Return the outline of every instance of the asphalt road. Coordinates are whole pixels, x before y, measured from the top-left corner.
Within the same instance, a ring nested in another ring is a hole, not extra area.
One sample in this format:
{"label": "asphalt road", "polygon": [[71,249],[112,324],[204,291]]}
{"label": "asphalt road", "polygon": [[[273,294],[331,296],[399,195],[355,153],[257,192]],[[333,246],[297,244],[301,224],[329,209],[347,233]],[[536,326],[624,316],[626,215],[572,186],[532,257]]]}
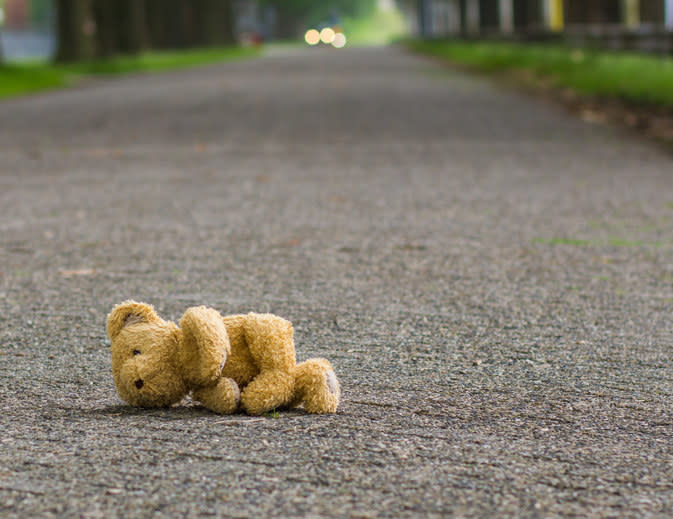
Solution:
{"label": "asphalt road", "polygon": [[[69,90],[0,103],[0,516],[5,517],[395,517],[670,517],[673,512],[673,254],[673,157],[660,148],[620,131],[572,119],[558,109],[395,49],[277,51],[259,59],[171,73],[95,82]],[[298,410],[265,417],[217,416],[189,402],[167,410],[136,410],[119,401],[112,382],[104,318],[113,305],[129,297],[154,304],[163,315],[176,320],[189,305],[208,304],[225,313],[270,310],[295,323],[298,359],[322,355],[333,362],[344,390],[338,415],[313,417]]]}

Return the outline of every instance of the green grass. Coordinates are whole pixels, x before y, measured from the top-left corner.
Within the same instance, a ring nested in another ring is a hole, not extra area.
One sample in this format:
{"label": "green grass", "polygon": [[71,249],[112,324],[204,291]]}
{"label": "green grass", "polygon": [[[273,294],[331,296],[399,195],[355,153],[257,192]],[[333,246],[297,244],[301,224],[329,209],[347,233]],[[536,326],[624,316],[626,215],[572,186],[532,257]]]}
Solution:
{"label": "green grass", "polygon": [[64,72],[53,66],[41,64],[14,64],[10,65],[0,65],[0,98],[6,98],[36,92],[47,89],[62,87],[68,84],[68,76]]}
{"label": "green grass", "polygon": [[562,245],[585,246],[590,246],[593,242],[586,240],[567,238],[552,238],[548,239],[542,238],[536,238],[532,240],[533,243],[549,245]]}
{"label": "green grass", "polygon": [[500,72],[520,70],[532,72],[537,78],[551,80],[555,86],[570,88],[581,93],[616,98],[635,103],[673,107],[673,58],[630,53],[621,53],[572,48],[558,44],[550,45],[490,42],[428,41],[414,40],[406,43],[413,50],[487,72]]}
{"label": "green grass", "polygon": [[256,49],[231,47],[227,48],[199,49],[176,52],[149,52],[134,56],[121,56],[106,60],[95,60],[71,64],[56,64],[36,62],[13,63],[0,65],[0,98],[5,98],[33,93],[49,89],[64,87],[75,83],[83,77],[120,75],[134,73],[148,73],[213,63],[254,56],[260,52]]}
{"label": "green grass", "polygon": [[624,247],[641,247],[650,246],[659,247],[663,246],[663,242],[648,242],[640,240],[629,240],[617,237],[609,237],[605,240],[588,240],[569,238],[534,238],[531,243],[547,245],[568,245],[582,247],[599,246]]}
{"label": "green grass", "polygon": [[280,415],[276,409],[273,409],[273,410],[266,412],[265,415],[267,418],[278,419]]}

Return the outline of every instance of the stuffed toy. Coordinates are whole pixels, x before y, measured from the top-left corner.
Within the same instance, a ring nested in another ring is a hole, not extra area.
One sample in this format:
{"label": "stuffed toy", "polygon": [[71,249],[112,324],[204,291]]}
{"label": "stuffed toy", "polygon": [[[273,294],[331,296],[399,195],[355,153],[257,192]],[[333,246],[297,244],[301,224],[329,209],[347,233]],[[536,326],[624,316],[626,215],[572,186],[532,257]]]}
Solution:
{"label": "stuffed toy", "polygon": [[188,394],[207,408],[217,413],[228,414],[241,409],[250,415],[258,415],[275,409],[302,406],[308,413],[335,413],[339,402],[340,387],[331,363],[324,359],[312,359],[296,364],[292,323],[275,315],[251,313],[244,315],[223,316],[214,309],[202,306],[189,308],[180,319],[179,326],[158,316],[152,306],[134,301],[126,301],[116,306],[107,317],[107,332],[111,342],[112,373],[119,396],[131,405],[148,408],[169,406],[180,401]]}

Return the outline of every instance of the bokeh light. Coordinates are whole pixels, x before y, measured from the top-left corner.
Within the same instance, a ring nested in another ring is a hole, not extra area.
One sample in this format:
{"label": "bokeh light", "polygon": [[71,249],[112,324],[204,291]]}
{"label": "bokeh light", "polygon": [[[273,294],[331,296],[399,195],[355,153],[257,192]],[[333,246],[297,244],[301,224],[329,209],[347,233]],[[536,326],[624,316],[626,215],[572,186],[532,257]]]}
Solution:
{"label": "bokeh light", "polygon": [[330,27],[325,27],[320,33],[320,39],[323,43],[327,44],[331,44],[334,39],[335,35],[335,34],[334,30]]}
{"label": "bokeh light", "polygon": [[305,40],[307,44],[312,45],[316,45],[320,42],[321,38],[320,33],[315,29],[309,29],[305,34]]}
{"label": "bokeh light", "polygon": [[346,36],[341,32],[337,32],[334,37],[332,41],[332,43],[333,47],[338,48],[343,48],[346,44]]}

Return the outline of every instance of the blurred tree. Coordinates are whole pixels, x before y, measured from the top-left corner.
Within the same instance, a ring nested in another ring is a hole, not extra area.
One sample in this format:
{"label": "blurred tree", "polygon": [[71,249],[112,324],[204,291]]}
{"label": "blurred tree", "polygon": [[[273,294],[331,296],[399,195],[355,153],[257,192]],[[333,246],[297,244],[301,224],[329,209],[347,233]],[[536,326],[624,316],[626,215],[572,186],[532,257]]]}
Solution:
{"label": "blurred tree", "polygon": [[430,36],[430,28],[431,22],[430,18],[431,14],[430,9],[431,8],[429,0],[416,0],[416,6],[419,30],[421,37],[425,37]]}
{"label": "blurred tree", "polygon": [[29,5],[30,13],[30,22],[32,26],[41,27],[47,26],[52,22],[53,4],[52,0],[31,0]]}
{"label": "blurred tree", "polygon": [[93,4],[93,15],[96,26],[96,53],[98,57],[105,58],[111,57],[117,53],[119,48],[118,39],[116,4],[116,0],[95,0]]}
{"label": "blurred tree", "polygon": [[197,0],[193,3],[197,6],[199,33],[201,36],[201,43],[207,46],[233,44],[235,39],[234,34],[234,24],[232,4],[231,0]]}
{"label": "blurred tree", "polygon": [[514,0],[514,20],[515,28],[524,30],[529,29],[533,29],[541,27],[543,23],[543,15],[542,4],[537,0]]}
{"label": "blurred tree", "polygon": [[120,52],[126,54],[135,54],[139,52],[146,46],[147,42],[145,15],[145,4],[143,0],[117,0],[118,38]]}
{"label": "blurred tree", "polygon": [[565,0],[563,3],[568,24],[580,24],[591,23],[595,24],[610,23],[619,23],[622,19],[622,2],[599,0],[585,0],[581,2]]}
{"label": "blurred tree", "polygon": [[4,55],[2,43],[2,29],[4,22],[4,0],[0,0],[0,63],[2,63],[4,58],[3,57]]}
{"label": "blurred tree", "polygon": [[145,18],[147,26],[147,33],[149,46],[153,48],[165,48],[167,39],[166,18],[166,0],[145,0]]}
{"label": "blurred tree", "polygon": [[297,36],[302,22],[302,16],[304,12],[303,0],[288,0],[284,2],[277,2],[274,6],[276,10],[276,36],[282,39],[293,38]]}
{"label": "blurred tree", "polygon": [[103,59],[119,54],[135,54],[146,48],[162,49],[234,44],[232,0],[57,0],[57,25],[59,41],[58,61],[72,61],[89,57],[92,53]]}
{"label": "blurred tree", "polygon": [[119,53],[124,54],[136,54],[148,45],[147,25],[145,19],[145,12],[146,8],[144,0],[92,0],[92,13],[95,24],[96,56],[103,58],[107,58]]}
{"label": "blurred tree", "polygon": [[198,46],[210,46],[229,45],[235,43],[232,0],[146,0],[146,6],[145,13],[150,45],[156,48],[180,48]]}
{"label": "blurred tree", "polygon": [[162,3],[164,7],[163,9],[164,27],[164,44],[161,48],[183,48],[188,47],[194,38],[193,33],[193,5],[187,0],[164,0]]}
{"label": "blurred tree", "polygon": [[56,0],[58,43],[56,54],[56,60],[62,62],[76,61],[89,58],[91,47],[89,43],[89,38],[93,29],[90,17],[90,7],[89,0]]}

